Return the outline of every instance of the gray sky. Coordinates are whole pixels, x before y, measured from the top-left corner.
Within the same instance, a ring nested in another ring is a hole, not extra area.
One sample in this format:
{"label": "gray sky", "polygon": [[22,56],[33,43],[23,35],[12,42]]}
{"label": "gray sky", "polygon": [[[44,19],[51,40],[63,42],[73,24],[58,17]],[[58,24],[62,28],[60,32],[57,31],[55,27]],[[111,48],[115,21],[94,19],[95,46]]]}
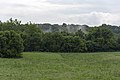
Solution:
{"label": "gray sky", "polygon": [[26,22],[31,21],[37,23],[55,23],[62,24],[63,22],[68,23],[82,24],[93,25],[99,25],[103,23],[116,25],[120,25],[120,0],[0,0],[0,20],[5,21],[12,17],[13,18],[15,19],[16,18],[20,20],[22,20],[22,22]]}

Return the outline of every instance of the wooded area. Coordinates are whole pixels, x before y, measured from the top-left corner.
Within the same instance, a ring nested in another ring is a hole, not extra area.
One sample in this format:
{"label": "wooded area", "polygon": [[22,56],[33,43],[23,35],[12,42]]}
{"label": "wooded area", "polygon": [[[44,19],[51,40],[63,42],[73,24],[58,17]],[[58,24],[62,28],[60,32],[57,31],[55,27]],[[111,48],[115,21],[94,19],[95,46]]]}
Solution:
{"label": "wooded area", "polygon": [[[16,52],[22,52],[24,47],[24,51],[28,52],[33,51],[50,52],[96,52],[113,51],[120,51],[120,35],[119,37],[120,31],[120,27],[103,24],[102,26],[94,27],[87,27],[86,31],[82,31],[82,29],[77,30],[79,31],[73,32],[69,32],[65,29],[62,31],[44,32],[41,28],[41,27],[37,26],[37,24],[33,24],[30,22],[26,24],[22,24],[21,21],[16,20],[18,19],[12,20],[12,17],[11,19],[5,22],[0,22],[0,53],[5,52],[3,51],[8,50],[9,53],[12,53],[9,51]],[[16,50],[14,50],[16,46],[19,46],[20,49]],[[65,22],[62,27],[66,27],[66,26]],[[17,35],[12,35],[11,32],[12,32]],[[10,45],[7,43],[11,43]],[[59,29],[59,26],[58,27]],[[12,47],[13,46],[15,47]]]}

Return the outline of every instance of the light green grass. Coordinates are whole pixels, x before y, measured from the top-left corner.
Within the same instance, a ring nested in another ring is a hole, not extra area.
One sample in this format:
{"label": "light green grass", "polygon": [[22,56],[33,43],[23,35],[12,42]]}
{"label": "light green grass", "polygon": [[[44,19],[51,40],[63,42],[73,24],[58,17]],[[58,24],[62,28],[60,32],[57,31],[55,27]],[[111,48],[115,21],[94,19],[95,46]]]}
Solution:
{"label": "light green grass", "polygon": [[41,53],[34,52],[28,53],[30,52],[27,52],[23,53],[23,58],[17,59],[10,59],[0,58],[0,80],[120,80],[120,52],[116,52],[96,53],[82,53],[84,54],[78,53],[45,53],[39,52]]}

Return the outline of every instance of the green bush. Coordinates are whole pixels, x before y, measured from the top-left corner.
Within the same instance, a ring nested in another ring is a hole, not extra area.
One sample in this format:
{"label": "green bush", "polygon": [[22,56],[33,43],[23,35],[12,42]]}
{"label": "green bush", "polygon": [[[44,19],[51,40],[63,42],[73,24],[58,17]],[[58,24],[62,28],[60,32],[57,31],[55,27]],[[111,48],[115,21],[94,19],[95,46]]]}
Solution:
{"label": "green bush", "polygon": [[14,31],[0,31],[0,57],[8,58],[12,58],[21,57],[21,54],[20,54],[23,50],[24,49],[23,42],[23,41],[19,34],[18,34]]}

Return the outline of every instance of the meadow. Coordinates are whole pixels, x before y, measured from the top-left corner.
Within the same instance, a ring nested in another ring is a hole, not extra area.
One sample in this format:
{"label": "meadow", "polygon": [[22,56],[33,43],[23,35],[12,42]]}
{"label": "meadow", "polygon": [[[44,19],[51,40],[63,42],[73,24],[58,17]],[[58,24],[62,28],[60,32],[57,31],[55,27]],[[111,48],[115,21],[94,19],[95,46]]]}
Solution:
{"label": "meadow", "polygon": [[0,58],[0,80],[120,80],[120,52],[108,52],[90,53],[57,53],[33,52],[26,52],[22,53],[23,58],[16,59]]}

